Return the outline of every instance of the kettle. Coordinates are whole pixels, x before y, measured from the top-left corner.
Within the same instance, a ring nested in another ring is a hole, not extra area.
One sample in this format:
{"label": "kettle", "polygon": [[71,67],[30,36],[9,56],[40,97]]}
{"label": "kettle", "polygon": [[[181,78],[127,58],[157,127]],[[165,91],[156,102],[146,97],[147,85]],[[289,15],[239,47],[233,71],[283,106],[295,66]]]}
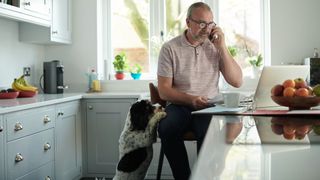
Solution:
{"label": "kettle", "polygon": [[63,93],[64,89],[66,89],[69,87],[64,85],[63,80],[64,67],[60,62],[59,60],[55,60],[48,62],[44,62],[43,67],[43,74],[44,84],[43,89],[44,93],[51,94],[59,94]]}

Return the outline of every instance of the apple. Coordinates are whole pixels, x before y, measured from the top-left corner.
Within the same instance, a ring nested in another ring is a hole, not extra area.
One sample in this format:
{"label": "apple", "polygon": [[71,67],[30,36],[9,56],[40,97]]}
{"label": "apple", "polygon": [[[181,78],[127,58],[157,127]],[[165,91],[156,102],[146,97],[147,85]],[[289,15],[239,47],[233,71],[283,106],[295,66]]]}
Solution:
{"label": "apple", "polygon": [[295,94],[296,89],[292,87],[288,87],[286,88],[285,88],[283,92],[283,96],[288,97],[293,97]]}
{"label": "apple", "polygon": [[314,88],[313,86],[313,91],[314,95],[319,96],[320,96],[320,84],[317,84]]}
{"label": "apple", "polygon": [[282,85],[278,84],[274,86],[273,87],[271,90],[271,95],[274,96],[282,96],[283,94],[284,87]]}
{"label": "apple", "polygon": [[296,78],[295,80],[294,78],[295,84],[295,88],[297,89],[302,88],[306,88],[307,86],[307,82],[302,78]]}

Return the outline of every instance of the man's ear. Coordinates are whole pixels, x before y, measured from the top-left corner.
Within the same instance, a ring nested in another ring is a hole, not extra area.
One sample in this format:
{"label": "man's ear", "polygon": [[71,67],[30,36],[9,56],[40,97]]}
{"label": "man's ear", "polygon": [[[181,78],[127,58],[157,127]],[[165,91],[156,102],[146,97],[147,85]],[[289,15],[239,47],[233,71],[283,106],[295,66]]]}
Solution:
{"label": "man's ear", "polygon": [[188,17],[186,20],[186,24],[188,28],[189,27],[190,21]]}

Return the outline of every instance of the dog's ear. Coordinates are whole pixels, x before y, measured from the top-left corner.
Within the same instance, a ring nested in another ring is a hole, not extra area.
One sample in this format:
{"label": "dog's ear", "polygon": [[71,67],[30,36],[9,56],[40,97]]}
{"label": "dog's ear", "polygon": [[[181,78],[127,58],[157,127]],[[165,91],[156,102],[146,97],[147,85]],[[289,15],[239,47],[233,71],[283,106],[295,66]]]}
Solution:
{"label": "dog's ear", "polygon": [[149,102],[145,100],[141,100],[133,104],[131,108],[130,107],[131,125],[131,130],[145,130],[145,129],[148,124],[149,119],[149,115],[153,113],[154,109],[154,108]]}

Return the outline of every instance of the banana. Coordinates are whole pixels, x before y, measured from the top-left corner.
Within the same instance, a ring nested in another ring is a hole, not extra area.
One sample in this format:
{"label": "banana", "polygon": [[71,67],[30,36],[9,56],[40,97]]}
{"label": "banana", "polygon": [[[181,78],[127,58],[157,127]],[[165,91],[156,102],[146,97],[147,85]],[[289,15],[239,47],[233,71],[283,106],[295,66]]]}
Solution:
{"label": "banana", "polygon": [[27,83],[23,77],[23,76],[19,78],[14,80],[14,82],[12,84],[12,88],[17,90],[20,91],[32,91],[34,92],[38,90],[37,88],[28,84]]}

